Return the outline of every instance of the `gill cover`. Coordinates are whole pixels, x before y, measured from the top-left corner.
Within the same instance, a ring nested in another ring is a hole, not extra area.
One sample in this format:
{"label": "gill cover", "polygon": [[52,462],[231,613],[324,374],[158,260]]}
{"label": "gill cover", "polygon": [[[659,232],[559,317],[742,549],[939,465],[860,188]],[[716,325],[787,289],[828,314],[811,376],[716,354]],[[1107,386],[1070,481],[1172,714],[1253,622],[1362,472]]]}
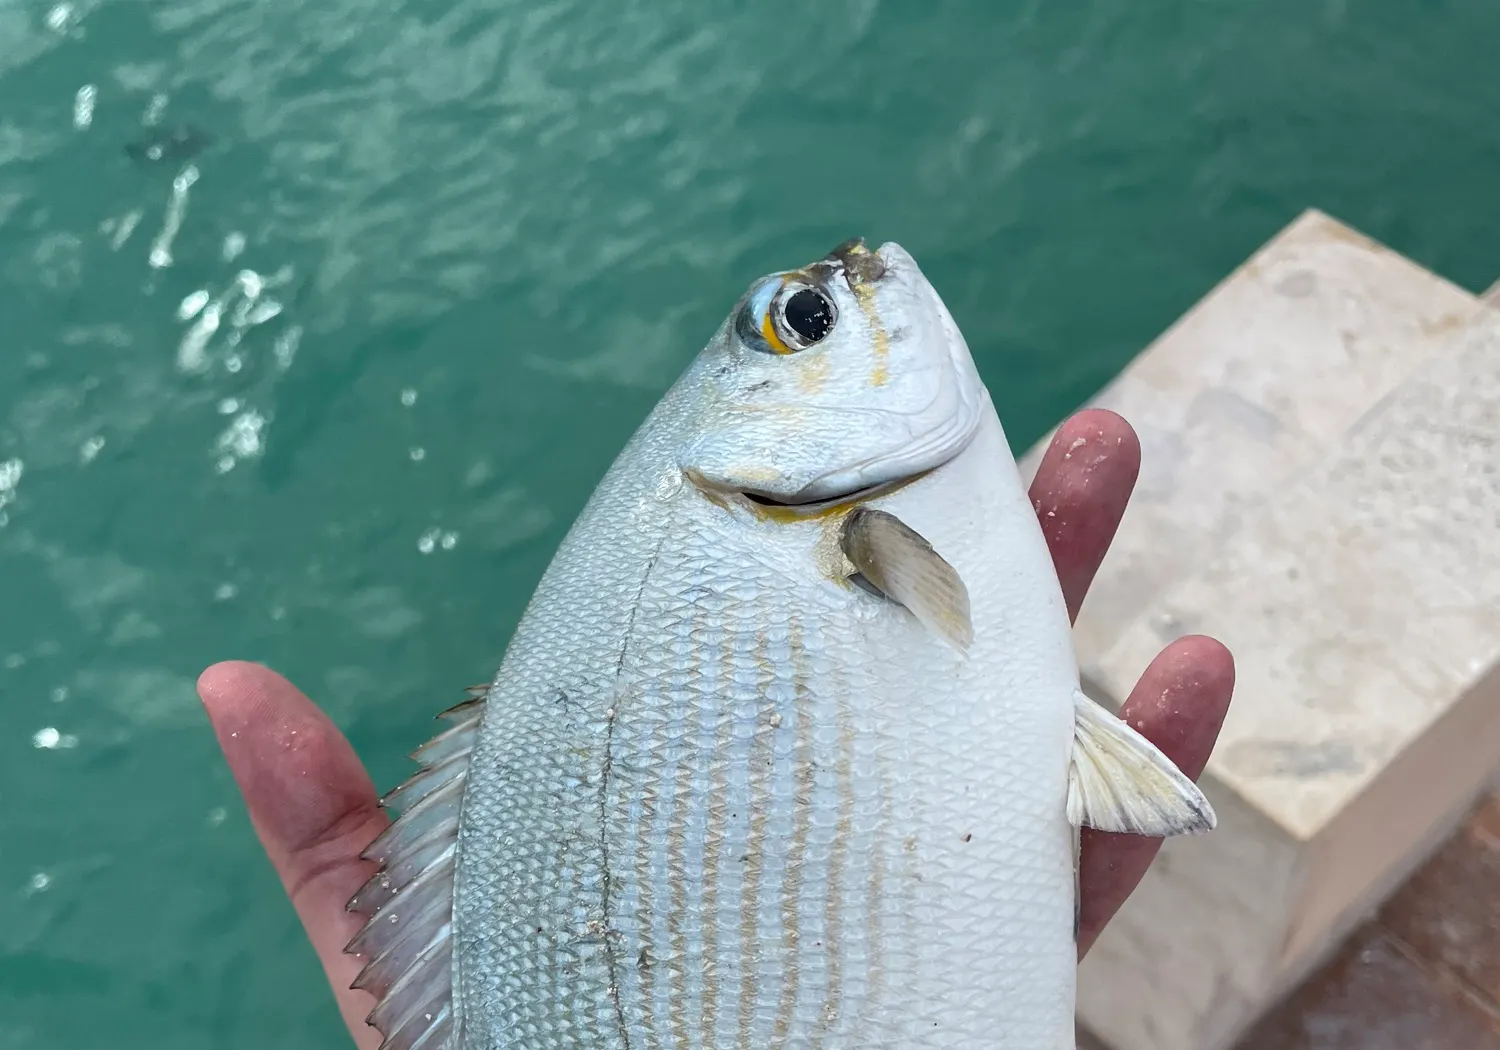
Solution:
{"label": "gill cover", "polygon": [[945,463],[966,446],[976,430],[987,396],[964,341],[942,301],[908,253],[891,242],[872,252],[860,241],[850,241],[823,259],[799,270],[770,275],[754,283],[688,374],[698,398],[690,438],[680,451],[680,466],[702,484],[786,503],[823,501],[911,477]]}

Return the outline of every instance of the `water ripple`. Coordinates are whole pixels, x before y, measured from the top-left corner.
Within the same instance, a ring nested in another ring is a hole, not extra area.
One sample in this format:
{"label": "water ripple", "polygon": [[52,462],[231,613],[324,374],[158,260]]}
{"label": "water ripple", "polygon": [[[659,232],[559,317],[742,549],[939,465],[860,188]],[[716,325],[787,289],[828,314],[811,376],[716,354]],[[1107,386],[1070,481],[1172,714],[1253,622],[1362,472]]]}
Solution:
{"label": "water ripple", "polygon": [[237,0],[0,0],[0,582],[0,733],[7,883],[0,895],[0,1048],[112,1044],[160,1050],[327,1047],[346,1037],[203,721],[192,678],[210,660],[239,655],[282,667],[348,729],[384,785],[454,688],[488,677],[550,553],[624,439],[754,276],[814,257],[853,233],[905,243],[944,293],[1019,444],[1076,404],[1299,209],[1316,203],[1472,287],[1497,276],[1500,158],[1486,129],[1500,105],[1500,4],[1453,0],[1438,18],[1414,18],[1395,0],[1215,4],[837,0],[714,7],[687,0],[327,0],[270,4]]}

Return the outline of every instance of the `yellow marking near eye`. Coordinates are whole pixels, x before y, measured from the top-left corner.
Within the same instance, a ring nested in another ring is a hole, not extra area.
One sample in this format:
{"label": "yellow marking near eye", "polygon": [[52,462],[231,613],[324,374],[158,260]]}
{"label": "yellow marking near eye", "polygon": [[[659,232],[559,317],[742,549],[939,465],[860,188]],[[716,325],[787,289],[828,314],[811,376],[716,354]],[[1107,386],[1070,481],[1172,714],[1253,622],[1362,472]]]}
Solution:
{"label": "yellow marking near eye", "polygon": [[875,288],[866,282],[853,281],[850,285],[854,295],[872,330],[874,341],[874,363],[870,377],[871,385],[877,387],[882,386],[889,380],[888,363],[890,346],[889,337],[878,315],[875,302]]}
{"label": "yellow marking near eye", "polygon": [[761,332],[768,344],[774,352],[784,355],[794,353],[793,349],[785,344],[776,332],[772,320],[769,308],[761,321]]}
{"label": "yellow marking near eye", "polygon": [[871,385],[876,387],[883,386],[889,379],[887,364],[889,353],[889,339],[883,327],[877,327],[875,335],[875,354],[876,362],[871,374]]}
{"label": "yellow marking near eye", "polygon": [[799,360],[798,384],[802,394],[815,395],[821,391],[828,374],[829,360],[827,356],[808,355]]}

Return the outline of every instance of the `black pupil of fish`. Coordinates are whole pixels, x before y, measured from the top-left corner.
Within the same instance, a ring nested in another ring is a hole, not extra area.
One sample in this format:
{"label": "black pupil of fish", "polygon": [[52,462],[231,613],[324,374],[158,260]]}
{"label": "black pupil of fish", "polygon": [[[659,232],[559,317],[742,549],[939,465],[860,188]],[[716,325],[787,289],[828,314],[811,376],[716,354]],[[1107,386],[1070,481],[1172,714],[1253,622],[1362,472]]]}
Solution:
{"label": "black pupil of fish", "polygon": [[796,292],[786,300],[783,310],[786,325],[807,343],[816,343],[825,337],[833,326],[833,314],[831,304],[818,292],[808,289],[803,289]]}

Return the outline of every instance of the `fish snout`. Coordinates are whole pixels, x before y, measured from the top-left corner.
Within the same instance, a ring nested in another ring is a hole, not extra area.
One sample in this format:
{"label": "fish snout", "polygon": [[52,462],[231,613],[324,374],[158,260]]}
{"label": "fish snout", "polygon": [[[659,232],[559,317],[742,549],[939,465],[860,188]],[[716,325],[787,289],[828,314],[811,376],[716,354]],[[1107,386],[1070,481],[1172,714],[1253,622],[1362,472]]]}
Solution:
{"label": "fish snout", "polygon": [[870,251],[863,237],[856,237],[842,243],[830,252],[826,258],[841,265],[851,285],[867,284],[877,281],[886,274],[887,267],[885,261],[878,252]]}

